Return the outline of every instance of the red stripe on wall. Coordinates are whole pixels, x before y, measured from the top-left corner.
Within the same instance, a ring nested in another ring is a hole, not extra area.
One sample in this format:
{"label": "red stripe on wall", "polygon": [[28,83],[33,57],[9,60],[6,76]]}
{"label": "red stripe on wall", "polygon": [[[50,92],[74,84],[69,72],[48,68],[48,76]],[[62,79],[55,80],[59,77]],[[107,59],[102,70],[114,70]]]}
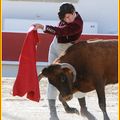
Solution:
{"label": "red stripe on wall", "polygon": [[[25,39],[26,33],[17,33],[7,32],[3,32],[2,35],[2,60],[7,61],[18,61],[19,56],[20,54],[24,39]],[[40,43],[38,44],[37,57],[37,61],[46,62],[48,61],[48,55],[49,47],[52,41],[54,36],[53,35],[45,34],[39,34],[40,39]],[[109,35],[83,35],[79,38],[82,40],[95,39],[118,39],[118,36],[116,35],[111,35],[113,36]]]}
{"label": "red stripe on wall", "polygon": [[[13,33],[3,32],[2,35],[2,60],[7,61],[18,61],[18,60],[21,50],[26,34],[27,33]],[[41,34],[39,35],[40,41],[38,45],[37,56],[37,61],[42,61],[46,62],[48,59],[48,54],[49,46],[53,39],[53,36],[51,35]]]}

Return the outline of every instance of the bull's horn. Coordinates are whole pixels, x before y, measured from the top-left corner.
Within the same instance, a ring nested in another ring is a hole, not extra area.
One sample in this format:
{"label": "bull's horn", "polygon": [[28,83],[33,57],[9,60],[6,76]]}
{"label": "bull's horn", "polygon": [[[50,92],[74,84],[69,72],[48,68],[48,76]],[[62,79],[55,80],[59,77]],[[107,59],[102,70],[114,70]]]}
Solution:
{"label": "bull's horn", "polygon": [[38,76],[38,80],[40,81],[44,76],[41,72]]}
{"label": "bull's horn", "polygon": [[69,68],[73,73],[74,78],[73,76],[73,82],[77,81],[76,80],[76,70],[75,69],[71,64],[67,63],[60,63],[61,67],[64,68]]}

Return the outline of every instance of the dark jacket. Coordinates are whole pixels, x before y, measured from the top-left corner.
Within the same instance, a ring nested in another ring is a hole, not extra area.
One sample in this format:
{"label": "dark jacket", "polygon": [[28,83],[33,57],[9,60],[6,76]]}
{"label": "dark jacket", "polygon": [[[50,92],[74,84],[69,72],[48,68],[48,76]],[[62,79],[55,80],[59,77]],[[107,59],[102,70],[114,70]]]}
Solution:
{"label": "dark jacket", "polygon": [[46,33],[50,33],[51,34],[56,35],[58,42],[59,43],[64,43],[75,42],[73,41],[78,40],[82,32],[83,28],[83,21],[80,15],[76,12],[76,16],[77,15],[75,19],[72,23],[66,23],[62,21],[61,20],[58,27],[50,26],[51,25],[46,25],[46,28],[44,32]]}

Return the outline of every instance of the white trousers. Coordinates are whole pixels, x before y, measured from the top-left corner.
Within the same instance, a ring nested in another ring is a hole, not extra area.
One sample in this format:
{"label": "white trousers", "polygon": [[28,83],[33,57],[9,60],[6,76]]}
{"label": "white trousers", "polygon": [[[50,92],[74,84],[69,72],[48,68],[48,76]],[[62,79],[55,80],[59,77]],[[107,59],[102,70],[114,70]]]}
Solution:
{"label": "white trousers", "polygon": [[[64,43],[66,44],[62,43],[58,43],[56,38],[55,36],[51,44],[49,49],[49,53],[48,60],[49,64],[52,64],[55,59],[63,52],[69,47],[73,44],[69,43]],[[57,87],[55,87],[51,84],[48,82],[47,97],[49,99],[56,99],[58,95],[59,91],[55,88]],[[77,93],[76,92],[76,97],[80,98],[79,94]],[[83,92],[81,97],[84,97],[84,93]]]}

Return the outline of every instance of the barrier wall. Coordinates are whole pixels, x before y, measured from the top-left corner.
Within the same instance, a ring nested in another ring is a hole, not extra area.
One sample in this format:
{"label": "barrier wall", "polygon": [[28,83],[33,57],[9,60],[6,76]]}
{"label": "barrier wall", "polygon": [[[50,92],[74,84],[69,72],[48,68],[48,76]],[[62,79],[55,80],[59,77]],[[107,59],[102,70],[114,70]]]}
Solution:
{"label": "barrier wall", "polygon": [[[7,32],[3,32],[2,35],[3,36],[2,43],[2,60],[5,61],[18,61],[18,60],[20,53],[23,43],[24,39],[25,39],[26,33],[17,33]],[[50,44],[52,41],[54,36],[52,35],[39,33],[39,37],[40,41],[38,45],[37,56],[37,61],[42,62],[47,62],[48,60],[48,52]],[[106,35],[102,34],[104,35],[96,34],[97,35],[82,34],[80,38],[80,40],[97,39],[105,39],[103,40],[110,39],[116,39],[119,37],[116,35]]]}

